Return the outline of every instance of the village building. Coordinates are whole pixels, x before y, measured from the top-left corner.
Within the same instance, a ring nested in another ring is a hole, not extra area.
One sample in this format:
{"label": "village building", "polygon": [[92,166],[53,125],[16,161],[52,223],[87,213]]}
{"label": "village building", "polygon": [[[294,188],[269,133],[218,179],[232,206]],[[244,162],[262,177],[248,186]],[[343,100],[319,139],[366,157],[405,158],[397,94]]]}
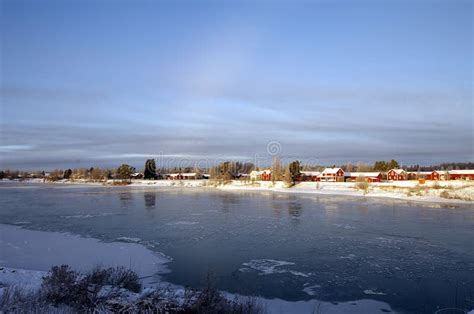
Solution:
{"label": "village building", "polygon": [[271,170],[267,169],[268,170],[264,170],[258,171],[260,170],[254,170],[250,172],[250,178],[251,180],[260,181],[270,181],[271,179]]}
{"label": "village building", "polygon": [[235,177],[236,179],[245,180],[250,179],[250,175],[245,173],[238,173]]}
{"label": "village building", "polygon": [[433,172],[431,171],[419,171],[415,172],[409,172],[407,175],[409,180],[417,180],[419,179],[432,180],[432,176]]}
{"label": "village building", "polygon": [[448,171],[449,176],[449,180],[474,180],[474,170],[452,170]]}
{"label": "village building", "polygon": [[446,176],[446,171],[440,170],[435,170],[431,172],[431,176],[430,176],[429,180],[444,180]]}
{"label": "village building", "polygon": [[320,178],[321,172],[315,171],[301,171],[301,180],[304,181],[320,181]]}
{"label": "village building", "polygon": [[344,171],[340,168],[325,168],[319,177],[320,181],[335,182],[344,182]]}
{"label": "village building", "polygon": [[344,176],[345,176],[346,181],[352,181],[352,182],[356,181],[361,178],[368,182],[381,182],[384,175],[380,172],[346,172]]}
{"label": "village building", "polygon": [[164,178],[170,180],[193,180],[198,179],[198,177],[197,173],[170,173],[164,175]]}
{"label": "village building", "polygon": [[137,173],[133,173],[130,175],[131,179],[143,179],[143,177],[144,177],[142,173],[136,172]]}
{"label": "village building", "polygon": [[387,180],[390,181],[394,181],[407,180],[407,174],[405,170],[401,169],[392,169],[387,172]]}
{"label": "village building", "polygon": [[407,175],[408,180],[417,180],[421,179],[430,180],[437,180],[444,179],[445,175],[445,171],[441,170],[436,170],[434,171],[426,171],[408,172]]}

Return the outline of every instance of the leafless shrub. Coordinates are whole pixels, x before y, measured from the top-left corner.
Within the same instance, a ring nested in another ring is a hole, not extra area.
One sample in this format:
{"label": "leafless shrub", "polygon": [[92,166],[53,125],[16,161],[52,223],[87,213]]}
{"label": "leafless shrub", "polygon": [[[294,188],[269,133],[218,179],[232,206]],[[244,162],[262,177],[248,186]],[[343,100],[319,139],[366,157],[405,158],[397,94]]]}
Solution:
{"label": "leafless shrub", "polygon": [[445,190],[440,193],[440,197],[447,199],[451,199],[452,198],[450,194]]}
{"label": "leafless shrub", "polygon": [[[184,302],[179,301],[170,295],[167,289],[142,291],[137,274],[128,269],[121,267],[103,269],[98,267],[85,274],[74,271],[67,265],[52,267],[47,276],[43,277],[43,283],[40,290],[35,292],[13,287],[0,288],[0,312],[27,313],[75,313],[79,312],[96,313],[112,313],[116,312],[127,313],[196,313],[212,314],[217,313],[244,314],[256,314],[265,313],[264,308],[252,297],[237,297],[231,300],[215,289],[209,282],[206,288],[202,291],[192,290],[186,290]],[[111,292],[98,298],[98,293],[105,287],[110,288]],[[134,292],[142,292],[140,296],[128,298]]]}
{"label": "leafless shrub", "polygon": [[76,298],[77,287],[78,273],[73,270],[67,265],[61,265],[52,267],[48,274],[44,279],[41,287],[41,291],[44,296],[46,300],[55,305],[60,303],[69,304],[73,302]]}
{"label": "leafless shrub", "polygon": [[141,290],[141,286],[139,278],[137,274],[133,271],[127,268],[123,267],[116,267],[112,268],[107,269],[108,275],[106,278],[106,282],[107,284],[115,286],[126,289],[133,292],[138,292]]}
{"label": "leafless shrub", "polygon": [[191,313],[216,314],[220,313],[239,314],[261,314],[265,313],[264,307],[253,297],[237,297],[232,300],[228,299],[213,287],[210,275],[208,273],[206,288],[201,291],[189,290],[188,288],[185,294],[185,300],[182,313]]}
{"label": "leafless shrub", "polygon": [[362,190],[366,195],[368,192],[369,187],[369,183],[367,182],[365,177],[364,176],[360,176],[356,178],[356,183],[355,185],[356,189]]}
{"label": "leafless shrub", "polygon": [[416,185],[416,186],[408,188],[407,195],[408,196],[412,196],[414,194],[418,196],[423,196],[425,191],[426,191],[426,187],[420,186],[421,185]]}

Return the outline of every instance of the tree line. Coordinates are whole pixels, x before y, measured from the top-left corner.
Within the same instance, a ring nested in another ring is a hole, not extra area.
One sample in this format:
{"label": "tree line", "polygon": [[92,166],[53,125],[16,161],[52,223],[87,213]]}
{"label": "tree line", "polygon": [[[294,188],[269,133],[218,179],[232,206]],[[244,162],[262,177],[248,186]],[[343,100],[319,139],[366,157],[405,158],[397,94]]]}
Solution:
{"label": "tree line", "polygon": [[[139,177],[143,176],[144,179],[151,180],[163,179],[165,173],[196,173],[197,177],[201,177],[203,174],[208,173],[211,179],[222,180],[231,180],[241,178],[243,174],[248,174],[253,170],[271,169],[271,181],[285,181],[290,184],[294,184],[301,175],[301,171],[321,171],[328,166],[324,165],[306,165],[297,160],[285,164],[278,158],[274,158],[270,167],[266,167],[260,168],[249,162],[231,161],[226,161],[210,168],[188,167],[183,167],[157,168],[154,158],[146,160],[143,171],[139,173]],[[41,178],[46,180],[55,181],[63,179],[77,180],[82,179],[93,181],[101,181],[112,179],[130,180],[137,172],[136,168],[128,164],[122,164],[118,168],[106,169],[95,167],[88,168],[56,169],[49,172],[41,171],[37,171],[31,172],[7,169],[0,171],[0,179],[18,179]],[[346,172],[365,172],[376,171],[385,172],[392,169],[401,167],[398,161],[392,159],[388,161],[376,161],[372,164],[360,163],[355,164],[349,163],[341,165],[332,165],[328,167],[340,167]],[[423,171],[465,169],[474,169],[474,163],[470,162],[462,163],[442,163],[438,165],[425,166],[413,165],[403,168],[408,171]]]}

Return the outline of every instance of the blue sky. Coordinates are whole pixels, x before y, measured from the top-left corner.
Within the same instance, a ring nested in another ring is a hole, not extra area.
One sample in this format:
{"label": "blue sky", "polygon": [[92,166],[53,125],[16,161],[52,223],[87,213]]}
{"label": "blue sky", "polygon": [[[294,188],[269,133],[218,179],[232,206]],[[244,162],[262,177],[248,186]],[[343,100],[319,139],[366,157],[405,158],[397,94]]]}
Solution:
{"label": "blue sky", "polygon": [[29,169],[86,166],[115,166],[124,161],[141,167],[147,157],[162,158],[172,163],[200,160],[248,159],[272,159],[266,150],[269,142],[279,142],[281,159],[297,158],[317,163],[328,164],[396,158],[403,164],[474,160],[473,103],[473,1],[349,1],[16,1],[2,0],[1,5],[1,72],[0,153],[1,167]]}

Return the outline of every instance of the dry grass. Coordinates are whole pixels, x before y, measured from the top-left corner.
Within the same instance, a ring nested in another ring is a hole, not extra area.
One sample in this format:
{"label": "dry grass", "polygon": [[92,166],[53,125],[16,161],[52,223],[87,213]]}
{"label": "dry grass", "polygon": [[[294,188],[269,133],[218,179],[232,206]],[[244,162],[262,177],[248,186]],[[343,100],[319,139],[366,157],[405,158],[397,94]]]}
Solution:
{"label": "dry grass", "polygon": [[87,273],[79,273],[72,269],[68,265],[54,266],[44,278],[40,290],[36,291],[31,291],[9,286],[0,288],[0,313],[196,313],[215,314],[219,313],[242,314],[262,314],[266,312],[261,304],[253,297],[241,297],[231,300],[212,287],[210,283],[202,291],[186,289],[184,302],[173,297],[173,291],[164,289],[142,291],[138,275],[134,272],[125,268],[96,268]]}
{"label": "dry grass", "polygon": [[124,186],[129,185],[132,183],[129,181],[119,180],[121,181],[114,180],[112,183],[113,186]]}

